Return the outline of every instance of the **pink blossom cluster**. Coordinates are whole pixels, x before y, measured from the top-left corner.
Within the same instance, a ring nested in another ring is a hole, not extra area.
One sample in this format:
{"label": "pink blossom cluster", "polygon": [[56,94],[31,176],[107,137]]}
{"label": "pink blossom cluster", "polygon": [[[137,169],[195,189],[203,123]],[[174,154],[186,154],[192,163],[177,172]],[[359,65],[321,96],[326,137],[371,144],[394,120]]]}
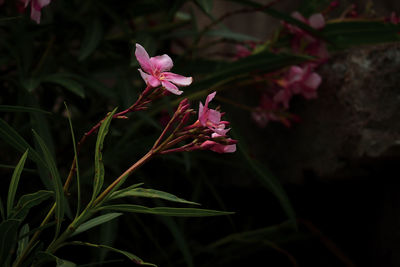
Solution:
{"label": "pink blossom cluster", "polygon": [[[213,92],[207,96],[204,106],[200,101],[198,115],[198,119],[192,125],[185,126],[193,112],[187,98],[183,99],[180,103],[176,111],[165,127],[163,132],[154,145],[153,149],[154,153],[164,154],[181,151],[210,150],[219,153],[231,153],[236,151],[236,145],[237,141],[227,137],[227,133],[230,129],[225,128],[230,123],[221,119],[224,114],[217,110],[209,108],[209,104],[215,96],[217,92]],[[183,92],[176,86],[189,86],[192,82],[192,77],[186,77],[174,73],[168,72],[173,66],[172,58],[165,54],[160,56],[150,57],[147,52],[140,44],[136,44],[135,55],[141,67],[138,71],[147,85],[146,89],[142,94],[142,96],[147,94],[151,96],[153,94],[150,90],[156,91],[160,89],[180,96]],[[142,100],[145,103],[150,100]],[[166,136],[170,131],[170,136]]]}
{"label": "pink blossom cluster", "polygon": [[[287,69],[271,75],[265,76],[271,85],[262,95],[259,106],[252,112],[252,119],[261,127],[265,127],[269,121],[278,121],[289,127],[292,120],[298,120],[298,117],[288,112],[290,102],[294,95],[300,95],[307,99],[312,99],[317,97],[317,90],[322,81],[321,77],[315,70],[318,66],[327,60],[329,56],[325,43],[317,37],[294,25],[284,22],[283,24],[288,33],[291,35],[291,48],[293,52],[310,55],[316,58],[299,66],[291,66]],[[325,27],[325,18],[321,13],[313,14],[307,19],[298,12],[293,12],[292,17],[318,31]]]}

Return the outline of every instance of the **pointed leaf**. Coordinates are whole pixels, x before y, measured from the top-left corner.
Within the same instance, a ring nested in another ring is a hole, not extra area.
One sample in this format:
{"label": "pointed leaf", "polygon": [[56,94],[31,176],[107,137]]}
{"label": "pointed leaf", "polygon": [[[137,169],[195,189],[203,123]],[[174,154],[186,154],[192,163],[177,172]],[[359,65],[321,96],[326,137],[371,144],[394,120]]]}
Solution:
{"label": "pointed leaf", "polygon": [[76,216],[78,215],[80,211],[81,199],[80,180],[80,175],[79,166],[77,149],[76,145],[75,136],[72,124],[70,111],[69,110],[65,102],[64,103],[67,112],[67,116],[70,128],[73,145],[74,150],[75,164],[76,171],[77,187],[77,207]]}
{"label": "pointed leaf", "polygon": [[28,157],[34,161],[38,164],[43,166],[47,165],[45,163],[39,154],[15,131],[12,127],[7,124],[4,120],[0,119],[0,138],[1,138],[12,146],[19,151],[23,153],[28,149],[30,150]]}
{"label": "pointed leaf", "polygon": [[214,0],[196,0],[196,2],[201,8],[204,12],[208,14],[212,14],[213,4]]}
{"label": "pointed leaf", "polygon": [[260,41],[258,38],[248,35],[242,33],[234,32],[228,29],[229,28],[225,28],[223,29],[215,30],[211,30],[206,33],[207,36],[217,37],[231,40],[240,41]]}
{"label": "pointed leaf", "polygon": [[49,198],[53,195],[52,191],[41,190],[34,193],[23,195],[19,200],[17,204],[14,208],[11,213],[11,218],[24,220],[27,214],[31,208],[38,205]]}
{"label": "pointed leaf", "polygon": [[[29,226],[28,224],[24,224],[21,229],[19,235],[18,245],[17,252],[17,256],[20,256],[21,254],[25,249],[28,244],[29,240],[29,236],[27,234],[29,231]],[[23,236],[25,237],[22,237]]]}
{"label": "pointed leaf", "polygon": [[121,254],[125,256],[135,263],[141,265],[148,266],[152,266],[157,267],[156,265],[149,263],[144,262],[144,261],[135,255],[129,252],[117,249],[109,246],[97,244],[94,244],[86,242],[76,241],[74,241],[69,243],[69,244],[76,245],[91,246],[90,247],[102,248],[110,250],[117,253]]}
{"label": "pointed leaf", "polygon": [[37,256],[38,262],[35,264],[40,265],[42,265],[46,263],[50,263],[51,262],[56,263],[56,267],[73,267],[77,266],[76,264],[70,261],[58,258],[58,257],[48,252],[46,252],[40,251],[41,252],[38,252],[36,258]]}
{"label": "pointed leaf", "polygon": [[3,221],[0,225],[0,266],[6,266],[10,256],[12,255],[12,251],[15,249],[17,238],[19,224],[22,221],[14,219],[9,219],[5,221]]}
{"label": "pointed leaf", "polygon": [[33,130],[34,135],[43,153],[45,161],[49,170],[51,176],[51,180],[53,188],[55,195],[56,210],[55,212],[57,224],[56,227],[56,237],[60,230],[62,221],[64,217],[64,210],[66,203],[64,193],[63,186],[56,164],[43,139]]}
{"label": "pointed leaf", "polygon": [[108,214],[101,215],[86,222],[80,225],[75,231],[72,235],[73,236],[88,230],[92,228],[107,222],[116,218],[122,215],[122,213],[106,213]]}
{"label": "pointed leaf", "polygon": [[12,178],[10,182],[8,194],[7,203],[7,216],[9,219],[11,211],[14,205],[14,201],[16,192],[19,182],[20,176],[26,160],[28,153],[29,149],[27,149],[25,153],[22,156],[13,173]]}
{"label": "pointed leaf", "polygon": [[153,198],[157,198],[166,200],[174,202],[184,203],[187,204],[200,205],[200,204],[183,199],[169,193],[157,190],[152,189],[136,188],[131,190],[120,193],[116,192],[109,198],[112,199],[127,197],[140,197]]}
{"label": "pointed leaf", "polygon": [[85,93],[83,88],[81,84],[80,84],[76,81],[72,79],[67,75],[61,74],[52,74],[54,75],[49,75],[43,78],[43,82],[55,83],[56,84],[60,85],[66,89],[79,96],[83,99],[85,97]]}
{"label": "pointed leaf", "polygon": [[108,132],[111,121],[113,116],[117,109],[116,107],[112,112],[110,112],[101,124],[98,134],[95,150],[95,170],[94,185],[92,199],[93,201],[100,191],[103,185],[105,172],[104,174],[104,166],[102,157],[102,153],[104,140]]}
{"label": "pointed leaf", "polygon": [[192,208],[181,208],[163,207],[159,207],[151,208],[139,205],[125,204],[119,204],[106,206],[99,208],[102,210],[107,210],[127,212],[150,214],[167,216],[190,217],[197,217],[216,216],[233,214],[233,212],[229,212],[213,210],[202,209]]}
{"label": "pointed leaf", "polygon": [[46,114],[51,114],[51,112],[50,112],[36,108],[30,107],[20,106],[4,105],[0,105],[0,111],[3,112],[34,112]]}
{"label": "pointed leaf", "polygon": [[64,194],[64,190],[63,185],[61,181],[60,175],[58,172],[57,166],[50,152],[42,138],[33,130],[32,130],[35,137],[39,145],[42,150],[44,157],[44,159],[50,172],[52,185],[53,185],[53,189],[55,193],[56,212],[56,219],[57,223],[56,230],[56,237],[59,232],[61,227],[61,223],[64,218],[64,210],[66,202]]}

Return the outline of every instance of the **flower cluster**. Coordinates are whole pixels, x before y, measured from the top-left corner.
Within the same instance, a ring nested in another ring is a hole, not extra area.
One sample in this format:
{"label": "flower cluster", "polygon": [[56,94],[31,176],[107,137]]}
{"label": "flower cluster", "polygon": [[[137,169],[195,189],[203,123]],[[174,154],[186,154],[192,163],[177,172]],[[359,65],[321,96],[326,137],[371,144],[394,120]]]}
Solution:
{"label": "flower cluster", "polygon": [[215,109],[208,108],[209,102],[215,97],[216,91],[207,96],[204,106],[200,101],[197,121],[189,125],[186,125],[194,111],[186,98],[181,101],[176,111],[168,123],[160,137],[154,145],[153,149],[155,153],[166,154],[174,152],[201,150],[210,150],[219,153],[231,153],[236,151],[236,145],[237,141],[227,137],[227,133],[230,129],[225,128],[229,125],[229,122],[221,120],[223,113]]}
{"label": "flower cluster", "polygon": [[[187,127],[186,124],[193,112],[187,99],[182,100],[173,116],[166,125],[163,132],[155,143],[152,149],[154,153],[164,154],[181,151],[210,150],[219,153],[230,153],[236,151],[236,141],[225,136],[230,129],[225,128],[230,122],[220,120],[223,114],[217,110],[209,108],[209,103],[216,96],[216,91],[207,96],[204,106],[200,101],[197,121]],[[192,77],[187,77],[169,72],[173,65],[172,59],[166,54],[154,57],[150,57],[147,52],[140,44],[136,44],[135,55],[142,69],[139,69],[141,76],[148,86],[145,91],[160,87],[174,94],[179,95],[183,93],[177,86],[189,86],[192,82]],[[174,146],[181,145],[178,147]]]}
{"label": "flower cluster", "polygon": [[[329,56],[326,45],[323,41],[307,32],[297,26],[284,22],[283,24],[288,33],[291,37],[291,48],[293,52],[315,56],[314,60],[306,62],[299,66],[295,65],[271,75],[265,76],[271,86],[264,92],[259,105],[252,113],[253,120],[261,127],[265,127],[268,121],[281,121],[285,126],[290,126],[290,121],[294,120],[298,120],[298,117],[288,112],[289,104],[294,95],[300,95],[307,99],[317,98],[317,90],[322,81],[321,77],[315,70],[318,66],[327,60]],[[313,14],[307,19],[297,11],[291,14],[293,18],[309,26],[314,30],[318,31],[324,28],[326,23],[324,16],[320,13]]]}

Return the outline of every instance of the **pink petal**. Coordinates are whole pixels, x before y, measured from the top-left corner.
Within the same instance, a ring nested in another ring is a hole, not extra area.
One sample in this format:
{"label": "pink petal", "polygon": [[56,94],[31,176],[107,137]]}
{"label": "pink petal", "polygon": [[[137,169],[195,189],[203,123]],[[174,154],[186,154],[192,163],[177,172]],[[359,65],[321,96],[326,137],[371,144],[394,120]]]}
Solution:
{"label": "pink petal", "polygon": [[152,67],[155,72],[162,72],[170,70],[173,66],[173,64],[172,60],[168,55],[164,54],[164,55],[153,57],[150,58],[150,63]]}
{"label": "pink petal", "polygon": [[187,86],[191,84],[192,82],[192,77],[187,77],[172,73],[168,72],[164,72],[162,73],[166,79],[167,80],[179,86]]}
{"label": "pink petal", "polygon": [[35,21],[38,25],[40,23],[41,13],[41,11],[40,10],[36,10],[32,5],[31,7],[31,19]]}
{"label": "pink petal", "polygon": [[308,24],[306,19],[297,11],[296,11],[292,13],[291,16],[292,17],[304,23]]}
{"label": "pink petal", "polygon": [[148,75],[148,84],[150,84],[153,88],[154,86],[154,88],[159,86],[160,85],[160,81],[155,77],[151,75]]}
{"label": "pink petal", "polygon": [[162,86],[167,90],[176,95],[180,95],[184,92],[182,91],[181,91],[173,84],[167,81],[163,80],[164,81],[161,81]]}
{"label": "pink petal", "polygon": [[313,14],[309,19],[309,24],[312,28],[317,29],[322,29],[325,25],[325,20],[322,14],[320,13],[316,13],[318,14]]}
{"label": "pink petal", "polygon": [[218,124],[220,122],[221,118],[221,113],[215,110],[211,109],[209,109],[208,112],[208,120],[213,123],[216,124]]}
{"label": "pink petal", "polygon": [[224,153],[232,153],[236,151],[236,144],[232,144],[234,145],[226,145],[224,148]]}
{"label": "pink petal", "polygon": [[212,101],[216,94],[216,91],[208,95],[206,99],[205,106],[208,107],[209,102]]}
{"label": "pink petal", "polygon": [[319,86],[321,84],[322,80],[321,76],[314,72],[310,74],[308,78],[304,81],[304,85],[308,87],[309,88],[316,90]]}
{"label": "pink petal", "polygon": [[198,119],[203,126],[205,124],[204,115],[205,115],[203,111],[204,109],[204,107],[202,103],[200,101],[199,106]]}
{"label": "pink petal", "polygon": [[304,74],[304,70],[300,67],[296,66],[292,66],[289,71],[288,78],[288,82],[291,83],[297,82],[301,80],[302,79]]}
{"label": "pink petal", "polygon": [[152,69],[148,53],[146,51],[140,44],[136,44],[136,46],[135,55],[141,67],[144,71],[148,73],[152,73]]}

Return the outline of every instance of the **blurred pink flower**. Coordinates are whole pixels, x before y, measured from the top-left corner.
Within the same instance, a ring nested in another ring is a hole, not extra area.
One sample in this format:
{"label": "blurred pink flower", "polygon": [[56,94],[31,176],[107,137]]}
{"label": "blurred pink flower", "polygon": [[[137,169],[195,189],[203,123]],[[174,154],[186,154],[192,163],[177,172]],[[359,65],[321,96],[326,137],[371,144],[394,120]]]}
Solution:
{"label": "blurred pink flower", "polygon": [[[317,57],[321,59],[325,59],[329,57],[329,55],[325,43],[320,40],[315,38],[305,31],[296,26],[284,22],[285,27],[294,35],[291,42],[292,48],[295,52],[301,52],[302,48],[308,54]],[[308,25],[314,29],[319,30],[325,27],[325,19],[321,13],[317,13],[312,15],[307,19],[298,12],[292,13],[292,17]]]}
{"label": "blurred pink flower", "polygon": [[161,84],[165,89],[174,94],[179,95],[183,93],[183,91],[179,90],[176,85],[181,86],[189,86],[192,82],[192,77],[185,77],[174,73],[168,72],[173,66],[172,60],[169,56],[165,54],[160,56],[150,57],[144,48],[140,44],[136,44],[135,55],[142,69],[138,69],[142,78],[143,78],[147,85],[149,85],[152,87],[157,87]]}
{"label": "blurred pink flower", "polygon": [[31,4],[31,19],[35,21],[35,22],[39,24],[40,23],[41,15],[41,9],[46,6],[50,4],[51,0],[19,0],[24,3],[24,8],[26,8],[30,2]]}
{"label": "blurred pink flower", "polygon": [[290,98],[295,94],[302,94],[306,99],[317,98],[317,89],[321,83],[322,79],[319,74],[313,71],[310,66],[306,65],[305,67],[291,66],[285,78],[276,82],[283,88],[273,97],[275,102],[282,103],[287,109]]}
{"label": "blurred pink flower", "polygon": [[229,123],[225,121],[221,121],[221,113],[218,111],[213,109],[209,109],[208,106],[209,102],[215,97],[216,93],[215,91],[207,96],[206,101],[204,105],[200,102],[199,107],[198,119],[201,125],[206,127],[210,129],[214,132],[220,135],[225,136],[229,129],[225,129],[225,125]]}

